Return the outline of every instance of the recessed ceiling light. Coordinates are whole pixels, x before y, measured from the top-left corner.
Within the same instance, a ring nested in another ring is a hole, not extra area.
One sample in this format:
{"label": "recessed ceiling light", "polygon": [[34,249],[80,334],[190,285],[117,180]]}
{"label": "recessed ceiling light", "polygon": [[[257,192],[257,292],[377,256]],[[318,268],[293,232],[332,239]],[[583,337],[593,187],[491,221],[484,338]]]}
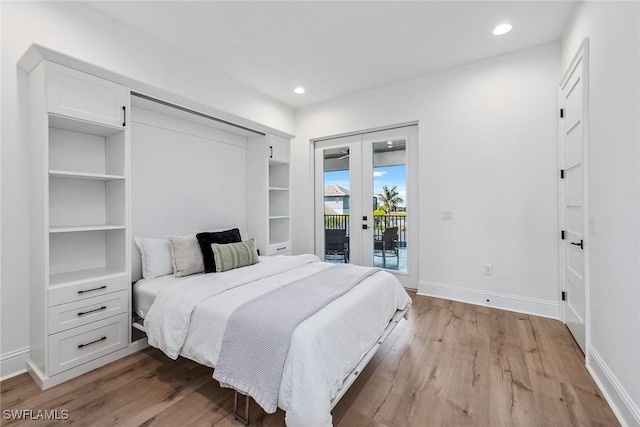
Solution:
{"label": "recessed ceiling light", "polygon": [[512,30],[512,25],[510,24],[501,24],[497,26],[496,26],[492,32],[493,35],[502,35],[507,33]]}
{"label": "recessed ceiling light", "polygon": [[393,146],[393,141],[387,141],[387,145],[391,146],[392,144]]}
{"label": "recessed ceiling light", "polygon": [[305,93],[305,89],[302,87],[296,87],[294,90],[295,93],[298,94],[303,94]]}

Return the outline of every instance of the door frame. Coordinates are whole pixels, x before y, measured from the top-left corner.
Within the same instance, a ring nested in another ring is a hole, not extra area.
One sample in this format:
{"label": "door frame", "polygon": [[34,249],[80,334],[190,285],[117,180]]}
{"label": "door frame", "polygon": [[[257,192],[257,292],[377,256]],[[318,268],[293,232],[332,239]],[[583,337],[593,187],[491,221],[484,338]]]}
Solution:
{"label": "door frame", "polygon": [[[590,237],[592,226],[589,214],[589,189],[588,180],[589,158],[588,154],[589,126],[589,38],[584,38],[572,60],[561,78],[558,88],[558,112],[563,108],[562,89],[578,64],[582,61],[582,149],[583,193],[583,252],[584,256],[585,328],[585,347],[584,351],[587,365],[589,363],[590,331],[590,274],[589,270]],[[559,261],[559,290],[558,295],[560,320],[566,324],[566,317],[565,302],[562,298],[562,292],[566,291],[565,286],[565,253],[564,249],[565,241],[560,238],[561,232],[565,223],[564,212],[564,182],[559,177],[558,181],[559,221],[558,235]],[[564,133],[562,121],[558,113],[558,155],[559,170],[564,170]]]}
{"label": "door frame", "polygon": [[[379,132],[403,133],[402,128],[415,126],[415,138],[408,138],[407,151],[407,197],[410,201],[407,205],[407,217],[412,216],[410,232],[410,237],[412,244],[412,250],[408,252],[407,265],[409,269],[407,273],[396,272],[385,269],[397,277],[406,289],[417,290],[419,278],[419,245],[420,233],[419,208],[420,204],[418,187],[419,149],[419,125],[418,121],[397,124],[373,128],[311,139],[310,143],[312,153],[314,201],[314,244],[315,254],[321,257],[324,251],[324,228],[319,225],[324,223],[318,219],[319,212],[324,212],[324,198],[317,195],[324,193],[323,183],[317,181],[317,173],[322,167],[316,159],[316,148],[319,144],[338,139],[351,137],[355,139],[350,142],[362,145],[364,140],[371,134]],[[361,211],[364,202],[360,200],[357,208],[359,212],[357,218],[352,214],[351,228],[355,229],[356,224],[360,230],[362,221],[358,222],[362,218]],[[360,233],[352,242],[362,247],[362,234]],[[362,164],[357,164],[358,173],[362,173]],[[358,264],[361,260],[357,258],[352,259],[354,264]],[[351,214],[356,203],[350,206]],[[362,148],[355,151],[361,153]],[[343,145],[336,140],[337,145]]]}

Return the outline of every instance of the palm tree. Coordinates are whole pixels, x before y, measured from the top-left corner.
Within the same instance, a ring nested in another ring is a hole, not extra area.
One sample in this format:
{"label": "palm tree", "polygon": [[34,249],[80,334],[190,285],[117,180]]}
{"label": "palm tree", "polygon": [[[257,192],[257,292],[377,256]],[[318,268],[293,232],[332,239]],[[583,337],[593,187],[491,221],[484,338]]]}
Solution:
{"label": "palm tree", "polygon": [[397,189],[397,185],[390,188],[385,185],[382,189],[382,193],[377,194],[379,204],[379,208],[383,210],[387,213],[397,210],[398,204],[405,202],[399,195]]}

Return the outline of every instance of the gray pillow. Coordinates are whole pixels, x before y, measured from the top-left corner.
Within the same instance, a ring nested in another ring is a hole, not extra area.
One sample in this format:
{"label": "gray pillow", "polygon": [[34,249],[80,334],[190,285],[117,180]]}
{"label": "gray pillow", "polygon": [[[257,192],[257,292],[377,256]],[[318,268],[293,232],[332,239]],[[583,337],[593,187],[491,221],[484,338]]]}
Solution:
{"label": "gray pillow", "polygon": [[174,273],[175,277],[181,277],[193,274],[204,272],[204,265],[202,253],[195,234],[190,235],[174,236],[169,236],[169,242],[171,246],[171,255]]}
{"label": "gray pillow", "polygon": [[215,261],[216,272],[221,272],[258,263],[259,261],[254,239],[253,238],[249,240],[235,243],[222,244],[212,243],[211,247]]}

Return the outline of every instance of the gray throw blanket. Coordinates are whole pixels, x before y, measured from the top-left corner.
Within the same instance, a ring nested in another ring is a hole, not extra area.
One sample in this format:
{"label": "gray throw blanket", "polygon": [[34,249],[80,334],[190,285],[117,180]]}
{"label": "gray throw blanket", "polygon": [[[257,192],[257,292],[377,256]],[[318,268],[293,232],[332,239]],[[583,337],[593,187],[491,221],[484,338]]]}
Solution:
{"label": "gray throw blanket", "polygon": [[300,323],[334,300],[350,290],[365,278],[380,270],[380,269],[343,264],[333,266],[275,289],[240,306],[231,314],[225,330],[221,351],[213,375],[223,386],[232,388],[251,397],[268,413],[276,412],[281,379],[293,332]]}

